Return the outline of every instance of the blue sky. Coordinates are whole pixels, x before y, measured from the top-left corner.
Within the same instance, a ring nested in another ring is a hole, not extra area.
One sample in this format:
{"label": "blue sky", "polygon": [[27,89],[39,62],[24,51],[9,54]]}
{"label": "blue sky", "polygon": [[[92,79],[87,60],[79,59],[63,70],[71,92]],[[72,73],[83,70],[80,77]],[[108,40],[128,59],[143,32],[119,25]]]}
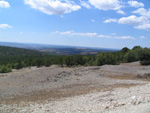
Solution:
{"label": "blue sky", "polygon": [[61,45],[84,46],[91,47],[114,48],[119,49],[125,47],[131,48],[135,46],[139,45],[143,47],[150,47],[150,0],[0,0],[0,41],[9,42],[34,43]]}

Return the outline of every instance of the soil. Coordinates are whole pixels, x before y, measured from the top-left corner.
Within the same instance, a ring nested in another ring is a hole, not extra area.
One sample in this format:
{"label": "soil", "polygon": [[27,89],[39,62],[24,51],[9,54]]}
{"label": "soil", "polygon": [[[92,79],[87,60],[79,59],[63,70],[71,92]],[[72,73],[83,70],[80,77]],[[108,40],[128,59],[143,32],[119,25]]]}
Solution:
{"label": "soil", "polygon": [[37,67],[26,68],[19,70],[13,70],[13,72],[4,74],[0,74],[0,112],[5,113],[15,112],[22,113],[30,112],[37,113],[73,113],[71,112],[80,113],[150,113],[150,96],[150,82],[149,84],[150,76],[150,66],[141,66],[138,61],[131,63],[125,63],[118,65],[91,66],[87,67],[74,67],[70,68],[66,67],[60,67],[55,65],[48,67],[35,68]]}

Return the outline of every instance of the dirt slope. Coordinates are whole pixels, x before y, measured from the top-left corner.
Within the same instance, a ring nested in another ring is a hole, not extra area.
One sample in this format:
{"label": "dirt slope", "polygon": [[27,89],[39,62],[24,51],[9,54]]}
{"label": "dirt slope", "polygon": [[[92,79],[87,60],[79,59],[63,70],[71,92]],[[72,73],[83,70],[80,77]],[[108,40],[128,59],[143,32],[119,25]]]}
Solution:
{"label": "dirt slope", "polygon": [[[6,111],[6,113],[13,112],[18,112],[23,113],[27,112],[44,113],[64,113],[62,112],[68,113],[72,112],[81,113],[125,113],[150,113],[149,104],[150,106],[150,88],[149,79],[143,77],[139,78],[138,76],[150,73],[150,66],[140,66],[139,62],[135,62],[114,66],[110,65],[87,67],[79,67],[69,68],[65,67],[63,68],[58,66],[44,67],[39,68],[33,67],[30,69],[26,68],[6,74],[0,77],[0,112]],[[143,107],[143,111],[136,109],[138,107],[139,108]]]}

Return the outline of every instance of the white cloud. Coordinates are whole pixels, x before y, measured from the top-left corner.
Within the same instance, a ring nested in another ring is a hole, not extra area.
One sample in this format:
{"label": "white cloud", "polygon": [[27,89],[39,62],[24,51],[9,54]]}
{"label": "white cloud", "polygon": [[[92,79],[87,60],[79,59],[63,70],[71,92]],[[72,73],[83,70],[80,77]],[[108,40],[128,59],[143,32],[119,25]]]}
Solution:
{"label": "white cloud", "polygon": [[118,10],[122,7],[119,0],[89,0],[89,3],[95,7],[96,8],[102,10]]}
{"label": "white cloud", "polygon": [[144,7],[144,4],[141,2],[135,1],[131,0],[133,1],[128,1],[128,4],[132,7],[136,7],[136,8],[140,7]]}
{"label": "white cloud", "polygon": [[99,35],[98,37],[103,38],[112,38],[112,36],[103,35]]}
{"label": "white cloud", "polygon": [[87,2],[80,0],[81,6],[85,7],[89,9],[91,8],[89,4]]}
{"label": "white cloud", "polygon": [[95,22],[95,20],[93,19],[90,21]]}
{"label": "white cloud", "polygon": [[83,36],[92,37],[97,36],[97,33],[80,33],[72,31],[61,32],[57,31],[56,33],[58,33],[62,35],[76,36]]}
{"label": "white cloud", "polygon": [[139,24],[142,20],[142,17],[138,17],[134,15],[132,15],[128,17],[123,17],[119,19],[118,23],[124,24],[135,25]]}
{"label": "white cloud", "polygon": [[117,33],[113,33],[110,35],[117,35]]}
{"label": "white cloud", "polygon": [[135,26],[135,28],[140,29],[146,30],[150,30],[150,24],[140,24],[142,25]]}
{"label": "white cloud", "polygon": [[71,31],[62,32],[56,31],[57,32],[53,32],[53,33],[61,35],[74,36],[78,36],[91,37],[95,37],[104,38],[117,39],[136,39],[134,37],[130,36],[116,36],[116,33],[111,34],[110,36],[106,35],[102,35],[95,33],[83,33]]}
{"label": "white cloud", "polygon": [[138,29],[149,30],[150,30],[150,9],[140,8],[136,10],[131,13],[138,14],[141,16],[132,15],[127,17],[123,17],[119,19],[118,23],[132,25],[134,25],[134,28]]}
{"label": "white cloud", "polygon": [[133,13],[138,14],[144,16],[148,18],[150,18],[150,9],[148,10],[144,8],[140,8],[132,12]]}
{"label": "white cloud", "polygon": [[125,11],[119,10],[116,12],[119,14],[125,15],[127,13],[123,12]]}
{"label": "white cloud", "polygon": [[139,37],[142,39],[143,39],[147,38],[144,36]]}
{"label": "white cloud", "polygon": [[118,37],[113,37],[116,39],[136,39],[134,37],[130,36],[122,36]]}
{"label": "white cloud", "polygon": [[3,8],[9,8],[10,6],[8,2],[4,1],[0,1],[0,7]]}
{"label": "white cloud", "polygon": [[21,34],[23,34],[23,32],[18,32]]}
{"label": "white cloud", "polygon": [[112,36],[102,35],[97,36],[101,38],[105,38],[118,39],[136,39],[134,37],[130,36]]}
{"label": "white cloud", "polygon": [[29,4],[32,8],[42,11],[44,13],[51,15],[53,14],[58,15],[63,15],[65,13],[70,13],[70,12],[79,10],[81,8],[80,6],[75,4],[73,1],[63,0],[25,0],[25,4]]}
{"label": "white cloud", "polygon": [[115,19],[108,19],[103,22],[106,23],[117,22],[119,20]]}
{"label": "white cloud", "polygon": [[8,28],[12,28],[12,26],[10,26],[7,24],[0,24],[0,28],[4,29]]}

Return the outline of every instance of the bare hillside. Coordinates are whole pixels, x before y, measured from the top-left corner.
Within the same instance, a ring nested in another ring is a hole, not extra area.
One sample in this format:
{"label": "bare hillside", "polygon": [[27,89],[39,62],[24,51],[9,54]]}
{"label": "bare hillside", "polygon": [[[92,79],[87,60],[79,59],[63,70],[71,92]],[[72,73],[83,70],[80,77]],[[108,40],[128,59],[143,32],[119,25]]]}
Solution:
{"label": "bare hillside", "polygon": [[6,74],[0,74],[0,112],[4,112],[8,113],[13,112],[27,113],[25,112],[44,113],[69,113],[73,112],[80,113],[150,113],[150,110],[148,106],[150,106],[150,98],[149,94],[150,90],[149,78],[150,70],[150,66],[140,66],[139,62],[129,63],[113,66],[115,65],[110,65],[87,67],[75,67],[73,68],[61,67],[54,65],[50,67],[43,67],[39,68],[33,67],[31,69],[27,68],[16,71]]}

